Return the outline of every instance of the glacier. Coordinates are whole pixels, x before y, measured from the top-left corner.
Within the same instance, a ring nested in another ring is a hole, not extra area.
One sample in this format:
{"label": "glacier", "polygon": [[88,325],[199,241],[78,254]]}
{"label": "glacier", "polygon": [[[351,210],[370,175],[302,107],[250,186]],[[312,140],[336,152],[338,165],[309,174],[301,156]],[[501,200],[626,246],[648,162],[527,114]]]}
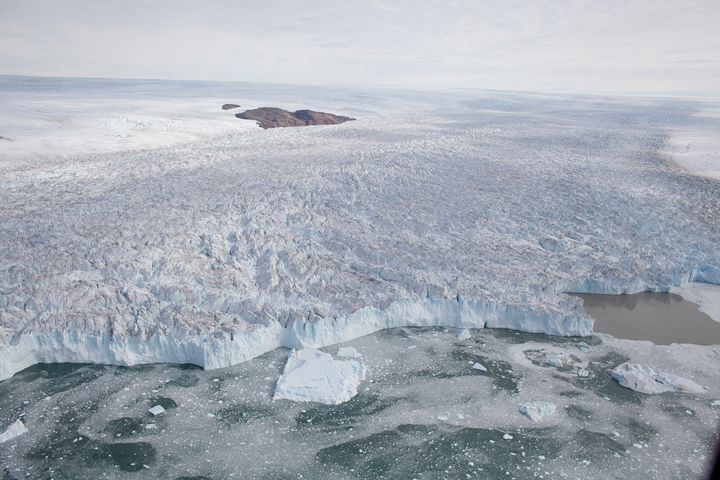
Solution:
{"label": "glacier", "polygon": [[[126,365],[161,362],[191,363],[211,370],[240,363],[276,348],[319,348],[392,327],[504,328],[563,336],[592,335],[592,320],[567,292],[619,294],[684,287],[693,282],[720,284],[720,183],[686,173],[662,154],[670,130],[677,127],[717,128],[717,117],[695,114],[718,106],[689,99],[618,98],[472,91],[414,92],[398,89],[365,90],[238,84],[50,79],[28,82],[20,77],[0,78],[0,100],[6,106],[0,120],[0,160],[0,380],[39,362],[87,362]],[[265,131],[224,115],[219,106],[229,100],[250,108],[271,103],[287,109],[312,108],[346,112],[358,121],[335,126]],[[145,122],[107,120],[118,115],[161,118]],[[117,113],[96,107],[109,98],[119,107]],[[151,140],[157,132],[165,132],[155,149]]]}

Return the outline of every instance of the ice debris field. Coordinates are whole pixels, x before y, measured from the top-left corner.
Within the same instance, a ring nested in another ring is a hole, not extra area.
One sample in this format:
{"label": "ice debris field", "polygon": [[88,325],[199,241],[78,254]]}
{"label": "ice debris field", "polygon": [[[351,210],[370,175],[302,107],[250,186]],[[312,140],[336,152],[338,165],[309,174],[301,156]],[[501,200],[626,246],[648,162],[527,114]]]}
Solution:
{"label": "ice debris field", "polygon": [[[226,402],[247,402],[226,414],[231,423],[216,451],[242,444],[243,454],[213,457],[208,476],[222,478],[248,470],[258,478],[275,478],[292,464],[284,442],[306,450],[308,463],[293,470],[314,478],[372,477],[409,478],[389,459],[404,455],[443,478],[504,474],[482,458],[497,456],[511,478],[546,475],[575,477],[618,462],[627,474],[672,471],[679,477],[700,476],[716,438],[719,353],[716,346],[658,345],[592,335],[592,320],[569,292],[615,294],[672,290],[697,303],[717,321],[720,274],[720,183],[674,157],[677,131],[720,131],[719,105],[687,99],[612,98],[471,91],[411,92],[392,88],[369,91],[239,84],[0,77],[0,369],[2,394],[3,469],[14,472],[59,465],[69,477],[96,458],[110,461],[110,476],[163,467],[162,476],[203,475],[187,462],[203,462],[196,438],[212,438]],[[343,125],[263,130],[220,109],[228,100],[249,108],[271,105],[291,110],[311,108],[358,118]],[[314,422],[311,412],[330,416],[332,441],[313,430],[301,448],[291,437]],[[395,345],[396,334],[432,338],[433,348]],[[451,349],[482,335],[495,354]],[[32,365],[64,362],[115,365],[178,364],[132,368]],[[435,367],[413,379],[411,359]],[[388,342],[370,355],[359,347],[373,339]],[[576,348],[567,349],[564,337],[585,336]],[[611,418],[618,430],[609,432],[597,418]],[[403,327],[449,327],[453,330],[407,330]],[[681,428],[680,441],[671,445],[672,429]],[[537,345],[512,343],[515,334]],[[564,397],[566,384],[582,387]],[[594,458],[598,443],[608,450]],[[433,411],[457,405],[458,412]],[[460,373],[457,355],[467,360]],[[189,363],[209,371],[187,370]]]}
{"label": "ice debris field", "polygon": [[[580,351],[577,339],[494,329],[473,330],[469,338],[458,341],[456,328],[399,328],[380,331],[348,342],[361,355],[351,360],[364,364],[368,377],[357,385],[357,394],[340,405],[277,398],[277,390],[295,353],[281,348],[233,367],[207,371],[191,366],[151,365],[128,368],[97,365],[50,364],[31,367],[0,384],[0,422],[0,427],[20,419],[29,430],[0,445],[0,465],[11,478],[92,479],[189,478],[310,479],[509,479],[702,478],[718,437],[720,368],[720,348],[689,345],[660,346],[601,335],[590,338],[591,352]],[[647,364],[713,388],[705,393],[671,392],[648,395],[622,387],[606,373],[625,362]],[[345,360],[332,345],[310,358]],[[560,367],[549,364],[546,358],[563,352],[570,361]],[[483,371],[472,367],[479,363],[487,368]]]}

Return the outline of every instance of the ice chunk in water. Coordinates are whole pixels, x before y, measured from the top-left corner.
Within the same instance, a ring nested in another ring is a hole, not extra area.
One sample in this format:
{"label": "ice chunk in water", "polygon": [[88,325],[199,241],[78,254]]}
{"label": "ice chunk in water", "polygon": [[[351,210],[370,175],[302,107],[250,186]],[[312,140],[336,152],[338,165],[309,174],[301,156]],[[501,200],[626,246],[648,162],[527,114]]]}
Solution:
{"label": "ice chunk in water", "polygon": [[617,366],[616,368],[609,372],[610,376],[622,386],[642,393],[651,394],[678,391],[692,393],[702,393],[707,392],[705,388],[688,379],[676,375],[658,371],[646,366],[627,362]]}
{"label": "ice chunk in water", "polygon": [[351,347],[340,347],[337,352],[337,356],[343,358],[359,358],[362,356],[361,355],[355,348]]}
{"label": "ice chunk in water", "polygon": [[545,363],[558,368],[562,368],[568,366],[572,364],[572,360],[569,355],[563,353],[558,354],[549,354],[546,358]]}
{"label": "ice chunk in water", "polygon": [[553,403],[534,401],[525,403],[519,405],[519,412],[536,422],[544,420],[545,418],[554,414],[556,410],[556,406]]}
{"label": "ice chunk in water", "polygon": [[165,409],[160,405],[155,405],[148,410],[148,412],[154,416],[156,416],[165,412]]}
{"label": "ice chunk in water", "polygon": [[469,330],[467,329],[462,329],[459,333],[457,338],[459,339],[457,340],[463,341],[467,340],[471,338],[471,334]]}
{"label": "ice chunk in water", "polygon": [[11,440],[29,431],[25,426],[22,421],[18,419],[14,422],[2,433],[0,433],[0,444]]}
{"label": "ice chunk in water", "polygon": [[282,374],[278,379],[273,400],[284,399],[307,402],[311,401],[329,404],[339,404],[349,400],[357,394],[357,388],[360,382],[365,379],[366,371],[365,367],[359,360],[334,360],[331,355],[315,349],[307,348],[299,350],[294,350],[289,357]]}
{"label": "ice chunk in water", "polygon": [[472,368],[480,371],[486,372],[487,370],[487,368],[481,364],[479,363],[474,363],[472,366]]}

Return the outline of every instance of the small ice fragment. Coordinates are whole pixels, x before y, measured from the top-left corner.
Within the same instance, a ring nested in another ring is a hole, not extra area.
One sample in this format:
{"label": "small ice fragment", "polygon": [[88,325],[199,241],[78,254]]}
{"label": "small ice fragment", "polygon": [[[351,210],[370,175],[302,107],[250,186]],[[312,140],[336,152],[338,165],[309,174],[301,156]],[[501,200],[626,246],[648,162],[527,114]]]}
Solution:
{"label": "small ice fragment", "polygon": [[620,437],[620,435],[617,431],[613,431],[612,434],[616,437]]}
{"label": "small ice fragment", "polygon": [[583,341],[577,343],[577,345],[578,349],[584,353],[588,353],[593,351],[592,347],[590,345]]}
{"label": "small ice fragment", "polygon": [[448,419],[448,417],[446,416],[437,416],[438,420],[443,421],[447,421]]}
{"label": "small ice fragment", "polygon": [[508,434],[504,434],[503,437],[503,439],[508,440],[510,440],[514,438],[512,435]]}
{"label": "small ice fragment", "polygon": [[609,372],[610,376],[622,386],[641,393],[650,394],[670,392],[704,393],[707,389],[690,380],[676,375],[658,371],[646,366],[627,362],[617,366],[617,367]]}
{"label": "small ice fragment", "polygon": [[713,400],[711,403],[712,406],[720,406],[720,400]]}
{"label": "small ice fragment", "polygon": [[455,415],[457,416],[457,418],[462,420],[463,418],[464,420],[464,415],[459,413]]}
{"label": "small ice fragment", "polygon": [[483,372],[487,372],[487,368],[481,364],[479,363],[474,363],[472,367],[473,369],[478,370]]}
{"label": "small ice fragment", "polygon": [[145,427],[147,429],[156,429],[156,424],[150,423],[151,424],[146,424]]}
{"label": "small ice fragment", "polygon": [[577,372],[577,376],[584,378],[586,378],[590,376],[590,372],[588,369],[580,368]]}
{"label": "small ice fragment", "polygon": [[566,353],[562,353],[558,354],[551,354],[547,355],[545,362],[547,364],[558,368],[562,368],[567,366],[571,364],[572,362],[571,358]]}
{"label": "small ice fragment", "polygon": [[641,449],[644,447],[641,444],[635,443],[632,445],[636,448]]}
{"label": "small ice fragment", "polygon": [[156,416],[165,412],[165,409],[160,405],[155,405],[148,410],[148,412],[154,416]]}
{"label": "small ice fragment", "polygon": [[340,347],[338,350],[336,355],[341,358],[359,358],[362,356],[361,355],[355,348],[351,347]]}
{"label": "small ice fragment", "polygon": [[409,346],[408,349],[413,349],[417,347],[417,345],[411,345],[413,346]]}
{"label": "small ice fragment", "polygon": [[539,461],[540,459],[541,461],[546,459],[547,458],[543,455],[539,455],[538,457]]}
{"label": "small ice fragment", "polygon": [[11,440],[29,431],[28,430],[22,421],[18,419],[14,422],[2,433],[0,433],[0,444]]}
{"label": "small ice fragment", "polygon": [[519,412],[523,414],[535,422],[541,421],[555,413],[556,407],[553,403],[535,401],[524,403],[519,405]]}
{"label": "small ice fragment", "polygon": [[459,334],[458,335],[458,340],[463,341],[467,340],[471,338],[471,334],[469,330],[465,328],[465,329],[460,330]]}

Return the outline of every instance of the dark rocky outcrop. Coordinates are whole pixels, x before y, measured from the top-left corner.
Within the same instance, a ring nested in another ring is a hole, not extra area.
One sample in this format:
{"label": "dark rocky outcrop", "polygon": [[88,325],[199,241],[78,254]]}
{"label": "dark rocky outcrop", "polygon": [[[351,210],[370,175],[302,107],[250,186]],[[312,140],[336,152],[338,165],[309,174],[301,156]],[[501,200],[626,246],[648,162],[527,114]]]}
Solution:
{"label": "dark rocky outcrop", "polygon": [[227,103],[222,105],[222,110],[228,110],[238,108],[240,107],[240,105],[229,103]]}
{"label": "dark rocky outcrop", "polygon": [[327,125],[344,123],[356,119],[346,116],[341,116],[323,112],[319,112],[308,110],[299,110],[294,112],[290,112],[279,108],[267,107],[263,107],[236,114],[238,118],[258,121],[258,125],[263,129],[282,127],[292,127],[314,125]]}

